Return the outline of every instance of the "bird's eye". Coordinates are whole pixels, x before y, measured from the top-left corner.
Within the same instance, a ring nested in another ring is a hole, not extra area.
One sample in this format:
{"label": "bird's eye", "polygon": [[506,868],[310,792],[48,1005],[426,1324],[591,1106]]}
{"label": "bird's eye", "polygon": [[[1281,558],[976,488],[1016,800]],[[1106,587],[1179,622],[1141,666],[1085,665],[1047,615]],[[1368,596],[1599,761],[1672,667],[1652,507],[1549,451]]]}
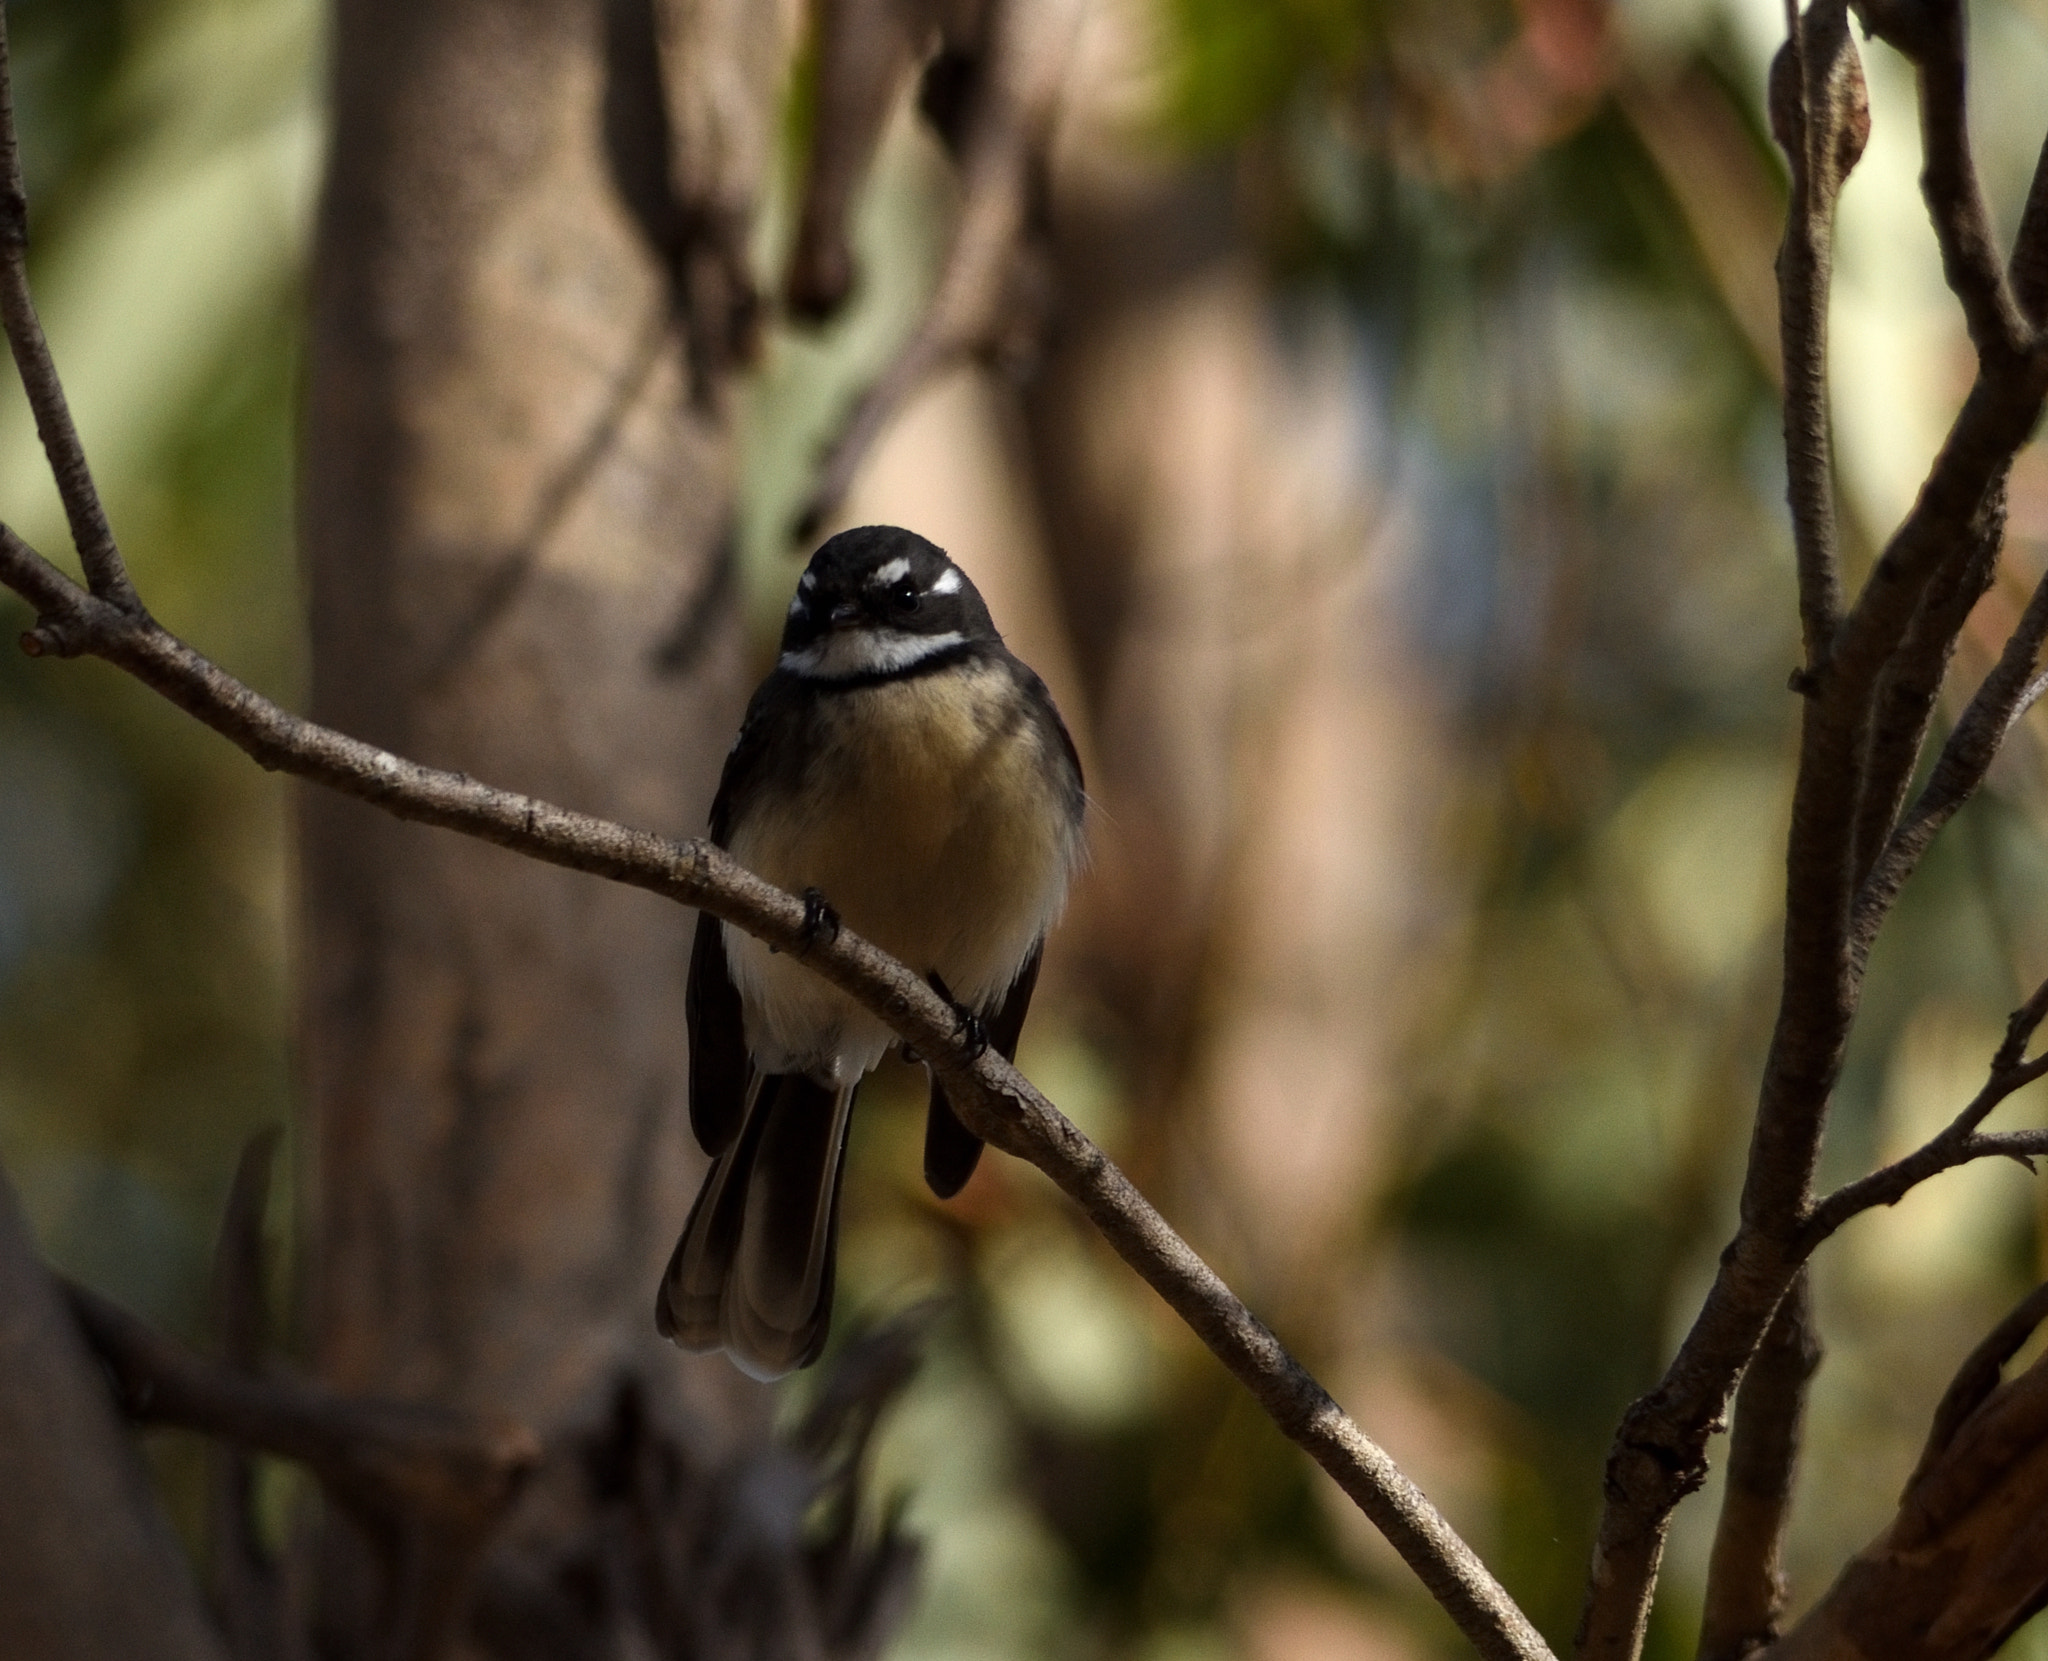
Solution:
{"label": "bird's eye", "polygon": [[917,611],[921,603],[921,593],[914,583],[906,579],[893,585],[888,592],[888,598],[892,609],[899,614],[908,614]]}

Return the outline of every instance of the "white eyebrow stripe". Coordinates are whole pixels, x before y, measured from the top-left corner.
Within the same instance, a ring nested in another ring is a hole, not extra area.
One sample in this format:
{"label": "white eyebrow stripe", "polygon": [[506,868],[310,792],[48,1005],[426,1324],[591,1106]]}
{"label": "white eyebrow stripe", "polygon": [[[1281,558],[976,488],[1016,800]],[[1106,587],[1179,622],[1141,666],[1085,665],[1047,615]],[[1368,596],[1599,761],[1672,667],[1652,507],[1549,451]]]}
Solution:
{"label": "white eyebrow stripe", "polygon": [[949,565],[931,586],[930,592],[935,595],[949,595],[959,592],[963,583],[962,574],[957,568]]}
{"label": "white eyebrow stripe", "polygon": [[791,619],[807,614],[808,607],[805,598],[800,594],[793,598],[787,612],[787,616]]}
{"label": "white eyebrow stripe", "polygon": [[875,569],[867,580],[866,586],[873,587],[887,586],[909,575],[910,563],[907,557],[898,556]]}
{"label": "white eyebrow stripe", "polygon": [[914,635],[896,629],[846,631],[830,634],[800,649],[781,653],[778,668],[805,678],[830,681],[876,674],[886,675],[908,668],[929,657],[962,643],[966,637],[956,630],[933,635]]}

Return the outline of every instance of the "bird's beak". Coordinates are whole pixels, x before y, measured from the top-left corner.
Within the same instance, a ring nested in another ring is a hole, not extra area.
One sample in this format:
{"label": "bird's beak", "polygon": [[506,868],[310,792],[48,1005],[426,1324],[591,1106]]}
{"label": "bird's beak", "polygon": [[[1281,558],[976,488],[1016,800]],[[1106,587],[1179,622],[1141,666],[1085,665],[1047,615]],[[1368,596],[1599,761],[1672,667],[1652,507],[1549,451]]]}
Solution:
{"label": "bird's beak", "polygon": [[842,628],[854,622],[860,614],[860,608],[855,602],[842,602],[833,606],[828,617],[828,626],[835,628]]}

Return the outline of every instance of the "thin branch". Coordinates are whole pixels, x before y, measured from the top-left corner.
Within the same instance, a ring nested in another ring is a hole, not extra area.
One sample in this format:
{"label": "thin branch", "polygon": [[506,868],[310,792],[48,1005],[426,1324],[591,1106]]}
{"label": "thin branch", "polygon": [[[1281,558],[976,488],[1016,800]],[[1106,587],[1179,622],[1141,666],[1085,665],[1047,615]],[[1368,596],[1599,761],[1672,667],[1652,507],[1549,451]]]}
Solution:
{"label": "thin branch", "polygon": [[1945,278],[1961,304],[1969,334],[1982,362],[2014,358],[2028,348],[2032,333],[2009,284],[1977,176],[1968,131],[1966,94],[1967,10],[1962,0],[1921,0],[1909,5],[1893,2],[1864,7],[1863,17],[1870,30],[1912,60],[1917,67],[1923,142],[1922,192],[1941,252]]}
{"label": "thin branch", "polygon": [[[246,751],[262,766],[316,781],[406,819],[452,829],[546,862],[638,887],[708,912],[797,957],[876,1015],[934,1066],[959,1114],[988,1141],[1044,1170],[1248,1389],[1281,1430],[1312,1456],[1378,1527],[1483,1656],[1508,1661],[1549,1661],[1550,1651],[1523,1613],[1431,1503],[1148,1203],[1120,1170],[992,1048],[975,1045],[952,1007],[909,970],[845,928],[825,943],[813,940],[804,902],[769,885],[703,839],[676,842],[412,762],[285,712],[172,636],[144,611],[126,582],[110,533],[81,545],[92,587],[83,591],[0,524],[0,582],[32,601],[38,618],[21,643],[33,655],[90,653],[122,667]],[[378,1519],[426,1517],[441,1525],[443,1550],[459,1559],[477,1550],[541,1452],[524,1426],[419,1407],[351,1402],[304,1382],[254,1378],[183,1351],[107,1301],[74,1287],[72,1306],[132,1413],[236,1438],[308,1464],[337,1497]],[[994,293],[985,272],[1020,224],[1032,122],[1048,109],[1059,75],[1041,58],[988,166],[1008,181],[971,194],[959,239],[983,251],[954,265],[936,311]],[[85,459],[67,422],[56,441],[44,434],[68,510],[98,509]],[[20,235],[0,241],[0,280],[28,296]],[[428,1608],[406,1624],[421,1644],[451,1612]],[[62,395],[46,356],[21,355],[25,381],[47,369],[48,390]],[[0,34],[0,88],[6,84],[4,34]],[[23,206],[16,175],[10,205]]]}
{"label": "thin branch", "polygon": [[338,1500],[377,1522],[418,1514],[445,1524],[486,1531],[502,1513],[542,1451],[526,1426],[498,1415],[474,1415],[424,1405],[351,1399],[307,1380],[279,1375],[250,1376],[196,1353],[86,1287],[64,1282],[63,1289],[89,1345],[108,1367],[121,1408],[131,1417],[220,1436],[306,1465]]}
{"label": "thin branch", "polygon": [[1792,683],[1804,696],[1800,761],[1789,841],[1781,1003],[1764,1075],[1742,1199],[1741,1224],[1698,1316],[1658,1385],[1626,1410],[1607,1459],[1602,1510],[1574,1651],[1588,1661],[1633,1661],[1641,1650],[1672,1511],[1705,1480],[1707,1443],[1800,1265],[1791,1238],[1806,1206],[1824,1117],[1856,1002],[1847,942],[1871,692],[1918,605],[1918,588],[1881,653],[1867,648],[1869,589],[1846,622],[1838,625],[1839,577],[1825,370],[1829,221],[1839,187],[1861,152],[1869,125],[1859,60],[1848,30],[1845,0],[1817,0],[1804,18],[1788,3],[1788,36],[1770,74],[1772,128],[1790,161],[1794,187],[1779,265],[1788,480],[1808,662]]}
{"label": "thin branch", "polygon": [[28,208],[22,177],[14,116],[5,16],[0,11],[0,316],[63,503],[75,547],[92,594],[127,611],[141,606],[127,574],[100,501],[29,290],[25,258],[28,239]]}
{"label": "thin branch", "polygon": [[[1855,874],[1859,899],[1870,891],[1869,874],[1887,851],[1905,803],[1961,629],[1995,578],[2005,522],[2002,480],[1970,539],[1970,556],[1959,564],[1945,565],[1930,584],[1918,611],[1875,690],[1855,839]],[[1887,913],[1895,888],[1872,914],[1877,922]],[[1853,918],[1850,937],[1857,939]]]}
{"label": "thin branch", "polygon": [[986,1140],[1044,1170],[1251,1392],[1283,1432],[1309,1453],[1382,1531],[1483,1655],[1527,1659],[1551,1653],[1517,1607],[1436,1509],[1168,1225],[1107,1157],[992,1049],[972,1060],[957,1016],[919,977],[846,929],[830,942],[811,941],[803,902],[754,876],[705,840],[673,841],[415,763],[290,714],[235,680],[147,617],[127,613],[84,593],[0,525],[0,581],[45,607],[30,642],[96,655],[129,671],[250,754],[260,765],[315,781],[404,818],[461,832],[543,861],[637,887],[709,912],[805,962],[876,1015],[935,1066],[961,1116]]}
{"label": "thin branch", "polygon": [[2009,1018],[2006,1034],[1992,1060],[1985,1085],[1945,1128],[1912,1153],[1833,1192],[1813,1208],[1801,1233],[1809,1253],[1851,1217],[1876,1206],[1893,1204],[1930,1176],[1978,1158],[2003,1155],[2025,1163],[2048,1149],[2048,1132],[2018,1132],[1982,1136],[1978,1128],[1995,1109],[2014,1093],[2048,1074],[2048,1055],[2026,1060],[2025,1050],[2048,1014],[2048,980],[2044,982]]}
{"label": "thin branch", "polygon": [[1004,315],[1020,242],[1029,227],[1032,175],[1053,119],[1080,12],[1072,5],[1033,6],[1002,0],[987,21],[989,59],[981,73],[979,94],[969,118],[961,155],[962,199],[957,224],[932,299],[914,331],[881,375],[858,400],[820,462],[817,478],[793,525],[793,537],[806,541],[838,510],[870,449],[910,398],[936,374],[991,347],[1014,321]]}
{"label": "thin branch", "polygon": [[1823,1356],[1814,1322],[1808,1273],[1802,1269],[1787,1292],[1738,1392],[1725,1491],[1709,1566],[1698,1661],[1740,1661],[1776,1640],[1787,1597],[1783,1553],[1808,1385]]}
{"label": "thin branch", "polygon": [[[2033,333],[2017,353],[1986,356],[1910,513],[1886,546],[1819,666],[1794,678],[1805,699],[1788,857],[1782,995],[1761,1091],[1736,1233],[1698,1315],[1659,1384],[1626,1411],[1608,1460],[1603,1511],[1579,1634],[1578,1653],[1604,1661],[1633,1661],[1640,1648],[1671,1513],[1705,1479],[1707,1442],[1805,1254],[1821,1135],[1860,997],[1864,957],[1857,944],[1858,829],[1870,789],[1895,803],[1903,743],[1871,756],[1876,701],[1910,634],[1982,553],[2011,460],[2032,433],[2048,397],[2048,341]],[[1841,6],[1817,0],[1788,59],[1802,71],[1777,70],[1773,90],[1790,78],[1804,98],[1803,120],[1813,125],[1794,158],[1842,156],[1853,150],[1846,80],[1833,97],[1817,100],[1831,65],[1846,77],[1846,63],[1818,55],[1815,33],[1840,21]],[[1817,486],[1812,413],[1788,402],[1788,467]],[[1817,523],[1801,525],[1803,618],[1810,615]],[[1953,146],[1958,132],[1938,103],[1923,143]],[[1932,167],[1936,179],[1968,178],[1967,159],[1949,158]],[[1971,1153],[2028,1151],[2008,1138],[1981,1138]],[[1774,126],[1786,131],[1783,93],[1774,98]],[[1795,275],[1788,305],[1803,313]],[[1887,776],[1872,780],[1873,758]]]}
{"label": "thin branch", "polygon": [[318,1477],[327,1493],[354,1516],[384,1551],[390,1574],[389,1653],[406,1661],[422,1661],[443,1651],[473,1565],[542,1455],[538,1439],[523,1425],[498,1415],[473,1415],[421,1405],[351,1399],[304,1380],[279,1376],[253,1377],[194,1353],[83,1286],[63,1286],[86,1341],[107,1366],[119,1404],[133,1419],[201,1431],[302,1463]]}
{"label": "thin branch", "polygon": [[1769,100],[1772,130],[1789,161],[1790,197],[1778,263],[1788,494],[1794,533],[1808,677],[1825,663],[1839,619],[1842,597],[1832,472],[1832,441],[1826,372],[1827,324],[1834,210],[1841,184],[1860,155],[1870,126],[1859,60],[1848,33],[1845,0],[1816,5],[1801,24],[1790,0],[1787,40],[1771,66]]}
{"label": "thin branch", "polygon": [[1897,825],[1863,883],[1856,904],[1851,938],[1866,952],[1904,884],[1935,837],[1982,783],[2007,734],[2048,687],[2048,678],[2035,673],[2048,628],[2048,576],[2037,584],[1997,663],[1987,675],[1949,735],[1917,800]]}

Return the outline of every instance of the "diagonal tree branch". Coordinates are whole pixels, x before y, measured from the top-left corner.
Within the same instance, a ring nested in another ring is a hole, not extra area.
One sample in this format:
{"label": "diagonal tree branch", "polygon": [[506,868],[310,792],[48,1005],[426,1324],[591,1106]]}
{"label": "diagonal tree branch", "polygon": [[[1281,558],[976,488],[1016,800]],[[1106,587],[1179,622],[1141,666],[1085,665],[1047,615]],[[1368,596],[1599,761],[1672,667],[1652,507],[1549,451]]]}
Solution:
{"label": "diagonal tree branch", "polygon": [[1869,874],[1885,853],[1899,820],[1962,627],[1995,578],[2005,524],[2003,480],[1993,492],[1982,522],[1973,528],[1967,559],[1938,571],[1876,690],[1863,773],[1863,793],[1856,826],[1854,870],[1859,897],[1872,892]]}
{"label": "diagonal tree branch", "polygon": [[82,1333],[109,1370],[118,1402],[131,1417],[215,1435],[305,1464],[336,1498],[380,1525],[413,1513],[480,1535],[502,1512],[540,1451],[531,1431],[514,1421],[420,1405],[351,1399],[309,1381],[277,1375],[252,1376],[203,1356],[158,1332],[119,1305],[77,1284],[63,1285]]}
{"label": "diagonal tree branch", "polygon": [[[932,1064],[961,1115],[986,1141],[1041,1168],[1249,1390],[1282,1431],[1310,1454],[1382,1531],[1483,1657],[1535,1661],[1551,1653],[1526,1617],[1432,1504],[1159,1215],[1114,1164],[992,1049],[976,1050],[955,1011],[915,974],[848,930],[816,943],[802,901],[767,884],[705,840],[677,842],[413,762],[289,713],[227,674],[158,625],[137,602],[117,602],[80,588],[0,524],[0,583],[31,601],[38,617],[21,642],[30,655],[96,655],[125,669],[243,749],[262,766],[312,780],[404,818],[457,831],[549,863],[627,884],[700,908],[796,956],[878,1016]],[[157,1377],[185,1381],[182,1393],[148,1382],[142,1398],[176,1422],[216,1429],[220,1401],[236,1402],[246,1438],[313,1465],[332,1486],[374,1499],[387,1488],[444,1469],[389,1464],[388,1437],[350,1453],[317,1434],[320,1404],[221,1369],[209,1374],[149,1346],[130,1316],[80,1292],[79,1317],[105,1348],[153,1357]],[[424,1504],[468,1505],[470,1488],[421,1495]],[[58,475],[61,492],[92,491],[82,458],[78,476]],[[0,244],[0,266],[20,274],[21,246]],[[507,1468],[516,1463],[503,1437],[495,1445]],[[9,328],[19,358],[24,341]]]}
{"label": "diagonal tree branch", "polygon": [[763,882],[709,842],[670,840],[415,763],[290,714],[231,677],[147,617],[118,609],[82,591],[0,525],[0,583],[45,605],[30,643],[100,657],[125,669],[243,749],[261,765],[327,785],[406,819],[448,828],[550,863],[638,887],[705,910],[794,955],[870,1010],[934,1065],[962,1117],[987,1141],[1043,1170],[1248,1389],[1283,1432],[1310,1454],[1383,1532],[1482,1654],[1489,1657],[1542,1658],[1550,1651],[1513,1602],[1430,1502],[1159,1215],[1108,1158],[992,1049],[975,1060],[956,1013],[913,973],[846,929],[830,942],[812,942],[802,901]]}
{"label": "diagonal tree branch", "polygon": [[1814,1323],[1809,1275],[1802,1269],[1785,1296],[1737,1394],[1726,1488],[1709,1566],[1698,1661],[1742,1661],[1776,1639],[1787,1599],[1783,1554],[1809,1381],[1821,1363],[1822,1349]]}
{"label": "diagonal tree branch", "polygon": [[63,1287],[84,1337],[108,1368],[119,1404],[135,1420],[192,1429],[303,1463],[382,1547],[390,1567],[391,1602],[385,1623],[393,1661],[427,1661],[442,1653],[453,1630],[472,1568],[542,1454],[538,1441],[525,1426],[501,1416],[466,1414],[428,1406],[346,1398],[310,1382],[279,1376],[257,1378],[191,1352],[110,1301],[78,1285]]}
{"label": "diagonal tree branch", "polygon": [[139,609],[139,603],[116,546],[31,297],[26,270],[28,212],[15,125],[5,17],[0,14],[0,257],[0,321],[4,323],[40,437],[57,482],[74,544],[93,595],[124,609]]}
{"label": "diagonal tree branch", "polygon": [[1853,939],[1858,950],[1866,953],[1902,887],[1935,837],[1982,783],[2011,728],[2048,687],[2036,670],[2048,631],[2048,577],[2038,584],[1993,669],[1989,672],[1950,733],[1919,796],[1895,828],[1859,890],[1853,923]]}

